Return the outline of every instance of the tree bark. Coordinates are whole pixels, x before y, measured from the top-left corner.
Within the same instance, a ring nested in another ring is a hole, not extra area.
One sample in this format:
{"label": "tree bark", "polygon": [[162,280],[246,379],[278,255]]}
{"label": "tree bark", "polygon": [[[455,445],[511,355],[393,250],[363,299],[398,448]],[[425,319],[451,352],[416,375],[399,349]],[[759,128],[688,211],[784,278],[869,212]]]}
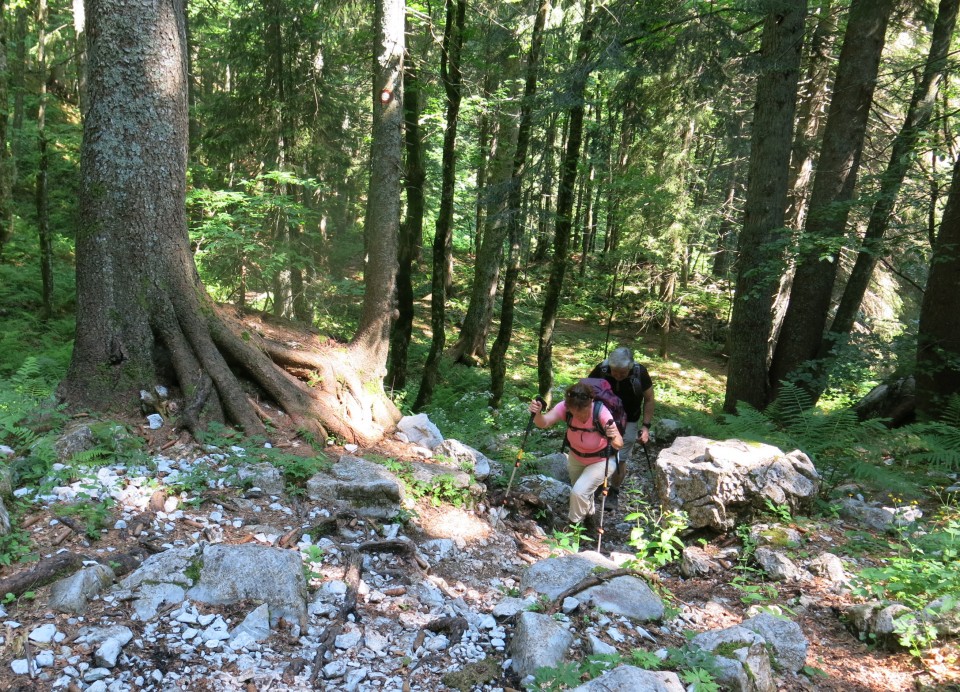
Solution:
{"label": "tree bark", "polygon": [[405,40],[404,31],[405,0],[377,0],[374,16],[373,97],[373,132],[371,146],[371,167],[365,226],[368,241],[367,260],[364,272],[365,293],[359,325],[351,344],[351,351],[360,366],[366,368],[382,386],[388,352],[391,322],[395,315],[397,262],[397,239],[400,221],[400,197],[402,162],[403,90],[402,76]]}
{"label": "tree bark", "polygon": [[761,72],[757,86],[744,222],[740,237],[736,289],[730,331],[730,353],[724,409],[733,412],[740,400],[760,409],[765,405],[768,393],[768,342],[772,326],[772,306],[784,262],[783,252],[787,234],[784,224],[794,115],[796,105],[803,31],[807,0],[796,0],[790,4],[772,3],[765,19],[761,51]]}
{"label": "tree bark", "polygon": [[12,195],[13,173],[13,159],[8,145],[9,95],[9,76],[7,57],[6,9],[4,0],[0,0],[0,260],[2,262],[5,244],[12,234],[13,226],[13,202]]}
{"label": "tree bark", "polygon": [[921,306],[918,333],[916,372],[916,405],[919,413],[927,417],[936,417],[950,398],[960,392],[960,157],[955,162],[950,190],[939,233],[933,248],[929,275]]}
{"label": "tree bark", "polygon": [[[414,318],[413,267],[421,244],[425,196],[424,186],[426,175],[423,157],[422,135],[419,124],[421,108],[420,81],[417,68],[408,52],[404,72],[404,140],[406,156],[404,182],[406,201],[405,215],[400,227],[398,251],[397,292],[397,318],[392,325],[387,380],[389,389],[401,389],[406,386],[408,354]],[[411,35],[409,19],[407,33]]]}
{"label": "tree bark", "polygon": [[460,62],[466,7],[465,0],[447,0],[447,8],[441,66],[441,75],[447,100],[446,123],[442,161],[442,183],[440,207],[436,224],[433,251],[431,314],[432,342],[413,409],[419,411],[429,403],[436,385],[445,342],[445,302],[449,283],[447,259],[453,224],[453,209],[456,165],[456,140],[462,85]]}
{"label": "tree bark", "polygon": [[[519,216],[514,210],[519,210],[521,182],[525,171],[533,120],[534,99],[536,95],[540,56],[546,19],[550,6],[550,0],[543,0],[539,5],[532,31],[530,49],[527,58],[526,73],[520,111],[516,145],[506,203],[499,206],[507,213],[500,213],[489,230],[484,236],[482,247],[476,262],[473,292],[459,340],[452,350],[452,357],[457,362],[472,364],[486,357],[486,345],[499,277],[504,241],[510,234],[510,224],[520,223]],[[505,122],[499,131],[508,131]],[[505,142],[500,145],[506,150]]]}
{"label": "tree bark", "polygon": [[46,28],[47,14],[47,0],[39,0],[37,12],[38,33],[37,58],[37,68],[40,78],[40,88],[37,121],[38,153],[38,169],[35,184],[35,197],[40,253],[40,271],[42,282],[42,316],[45,320],[53,315],[54,286],[53,267],[52,232],[49,224],[48,202],[48,156],[45,113],[47,100]]}
{"label": "tree bark", "polygon": [[853,0],[841,52],[836,81],[825,128],[823,145],[814,181],[808,215],[802,240],[805,249],[799,256],[789,304],[774,353],[770,371],[771,399],[775,397],[780,382],[788,379],[809,384],[810,374],[805,377],[799,368],[817,356],[825,328],[845,227],[856,182],[866,129],[889,17],[895,4],[894,0]]}
{"label": "tree bark", "polygon": [[[506,375],[506,356],[512,337],[515,309],[516,288],[520,272],[521,244],[523,236],[523,204],[522,177],[527,168],[527,162],[533,105],[532,100],[537,88],[539,75],[539,54],[542,47],[542,32],[551,7],[551,0],[541,0],[534,26],[534,34],[531,38],[531,50],[528,57],[524,101],[521,107],[521,124],[518,131],[518,145],[514,153],[513,167],[507,204],[507,217],[509,250],[506,265],[499,326],[497,336],[491,348],[491,396],[489,402],[491,407],[498,408],[504,392]],[[519,136],[522,130],[526,130],[523,139]]]}
{"label": "tree bark", "polygon": [[915,85],[903,124],[893,141],[890,159],[881,180],[879,195],[871,210],[868,226],[852,272],[848,280],[827,337],[821,347],[821,355],[826,356],[830,350],[846,339],[853,327],[857,314],[878,260],[884,251],[883,242],[903,181],[915,154],[920,136],[930,122],[940,84],[945,74],[952,36],[956,23],[960,0],[941,0],[933,32],[931,44],[923,72]]}
{"label": "tree bark", "polygon": [[[77,235],[77,324],[72,361],[58,394],[73,407],[101,411],[128,411],[138,405],[138,391],[162,382],[183,400],[183,414],[177,424],[195,431],[211,419],[227,419],[249,434],[266,432],[257,406],[240,385],[238,374],[248,378],[289,415],[293,424],[321,438],[330,432],[362,444],[373,444],[399,417],[389,400],[368,390],[369,364],[339,348],[323,354],[298,352],[266,341],[236,325],[212,303],[198,277],[187,234],[185,206],[188,117],[186,97],[185,16],[182,0],[161,0],[155,3],[128,3],[123,0],[90,0],[88,7],[89,103],[81,151],[80,229]],[[289,362],[313,364],[320,384],[313,389],[278,368],[270,358],[271,352]]]}
{"label": "tree bark", "polygon": [[587,81],[591,71],[590,46],[593,37],[592,0],[586,0],[580,36],[578,40],[577,59],[571,79],[569,97],[573,104],[569,111],[567,143],[561,167],[557,204],[553,257],[539,330],[538,349],[538,375],[539,395],[548,400],[553,384],[552,355],[553,337],[568,258],[568,251],[572,220],[571,216],[574,198],[574,190],[582,140],[585,108],[584,103]]}

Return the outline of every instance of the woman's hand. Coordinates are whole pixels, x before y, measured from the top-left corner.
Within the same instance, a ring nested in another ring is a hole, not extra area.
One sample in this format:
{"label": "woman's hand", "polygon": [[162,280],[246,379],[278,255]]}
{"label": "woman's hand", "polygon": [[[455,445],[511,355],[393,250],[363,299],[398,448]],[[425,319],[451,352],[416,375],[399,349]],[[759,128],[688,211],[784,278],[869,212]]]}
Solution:
{"label": "woman's hand", "polygon": [[539,400],[535,399],[530,402],[528,407],[528,411],[532,414],[537,414],[542,412],[543,406]]}
{"label": "woman's hand", "polygon": [[605,431],[606,437],[610,440],[612,448],[619,450],[623,445],[623,440],[618,428],[613,420],[610,420],[605,427]]}

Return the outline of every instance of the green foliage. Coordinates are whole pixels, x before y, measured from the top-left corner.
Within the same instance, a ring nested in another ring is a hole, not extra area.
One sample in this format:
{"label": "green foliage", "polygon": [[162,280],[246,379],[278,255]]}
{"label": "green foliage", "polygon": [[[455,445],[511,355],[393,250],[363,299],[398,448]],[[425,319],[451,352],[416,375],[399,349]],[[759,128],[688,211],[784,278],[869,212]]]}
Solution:
{"label": "green foliage", "polygon": [[534,675],[533,689],[550,692],[577,687],[581,681],[581,672],[579,664],[573,661],[567,661],[555,667],[539,667]]}
{"label": "green foliage", "polygon": [[0,535],[0,567],[6,567],[18,562],[25,561],[32,556],[35,560],[36,556],[32,551],[32,542],[28,532],[19,527],[16,515],[11,517],[11,531],[5,535]]}
{"label": "green foliage", "polygon": [[678,535],[689,526],[687,515],[683,511],[667,510],[651,506],[641,499],[641,506],[639,510],[628,513],[624,519],[635,524],[630,533],[629,543],[636,551],[634,560],[642,568],[657,570],[678,559],[685,545]]}
{"label": "green foliage", "polygon": [[891,551],[879,566],[862,569],[854,578],[854,594],[864,599],[877,599],[884,603],[897,602],[924,613],[922,617],[913,612],[903,614],[894,620],[894,630],[900,643],[918,657],[937,640],[937,629],[931,621],[937,614],[936,609],[929,604],[940,599],[940,611],[952,611],[957,605],[957,595],[960,591],[960,575],[956,568],[960,555],[960,517],[954,508],[949,508],[942,519],[925,534],[911,535],[902,530],[899,542],[889,541],[878,546]]}
{"label": "green foliage", "polygon": [[693,668],[681,672],[680,675],[681,680],[688,685],[687,689],[691,692],[720,692],[720,687],[711,673],[701,668]]}
{"label": "green foliage", "polygon": [[548,536],[545,540],[545,542],[552,552],[567,553],[577,553],[580,549],[581,543],[588,542],[593,542],[593,539],[586,535],[586,530],[580,523],[572,524],[565,530],[553,530],[552,537]]}
{"label": "green foliage", "polygon": [[447,504],[457,507],[466,507],[471,505],[473,500],[468,487],[462,487],[454,476],[450,474],[442,474],[434,477],[429,481],[423,482],[417,481],[412,484],[413,494],[415,498],[429,497],[432,505],[438,507],[442,504]]}
{"label": "green foliage", "polygon": [[904,450],[908,461],[924,465],[945,473],[955,473],[960,471],[960,393],[950,398],[940,420],[913,424],[902,429],[894,434],[913,443]]}
{"label": "green foliage", "polygon": [[863,597],[887,599],[903,603],[911,607],[922,607],[938,597],[960,592],[960,572],[956,568],[956,562],[960,557],[960,519],[955,518],[948,521],[926,541],[926,546],[907,536],[903,536],[897,553],[887,558],[883,566],[865,568],[857,575],[855,593]]}

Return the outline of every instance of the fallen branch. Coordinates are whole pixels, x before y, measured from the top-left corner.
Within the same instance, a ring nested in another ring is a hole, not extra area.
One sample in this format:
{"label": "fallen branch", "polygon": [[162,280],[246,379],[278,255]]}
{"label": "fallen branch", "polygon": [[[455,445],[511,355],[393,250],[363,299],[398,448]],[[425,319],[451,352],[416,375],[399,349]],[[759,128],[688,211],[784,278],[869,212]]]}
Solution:
{"label": "fallen branch", "polygon": [[557,612],[560,608],[564,599],[575,595],[591,587],[600,585],[617,577],[624,576],[634,576],[646,579],[650,579],[651,575],[645,574],[633,569],[615,569],[591,574],[576,584],[563,591],[552,601],[547,613],[548,615]]}
{"label": "fallen branch", "polygon": [[70,552],[62,552],[41,561],[34,567],[28,571],[15,574],[0,581],[0,596],[4,596],[9,593],[17,597],[28,591],[44,586],[76,572],[83,566],[83,562],[89,558],[81,554]]}

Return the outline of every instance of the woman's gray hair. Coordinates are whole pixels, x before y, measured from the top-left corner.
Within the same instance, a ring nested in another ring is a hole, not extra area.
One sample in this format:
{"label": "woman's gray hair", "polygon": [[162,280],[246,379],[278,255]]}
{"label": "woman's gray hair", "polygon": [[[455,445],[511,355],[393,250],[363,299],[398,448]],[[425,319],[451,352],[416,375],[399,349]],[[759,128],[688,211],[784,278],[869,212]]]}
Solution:
{"label": "woman's gray hair", "polygon": [[613,369],[624,369],[631,368],[634,364],[632,350],[627,347],[621,346],[612,351],[608,358],[608,364]]}

